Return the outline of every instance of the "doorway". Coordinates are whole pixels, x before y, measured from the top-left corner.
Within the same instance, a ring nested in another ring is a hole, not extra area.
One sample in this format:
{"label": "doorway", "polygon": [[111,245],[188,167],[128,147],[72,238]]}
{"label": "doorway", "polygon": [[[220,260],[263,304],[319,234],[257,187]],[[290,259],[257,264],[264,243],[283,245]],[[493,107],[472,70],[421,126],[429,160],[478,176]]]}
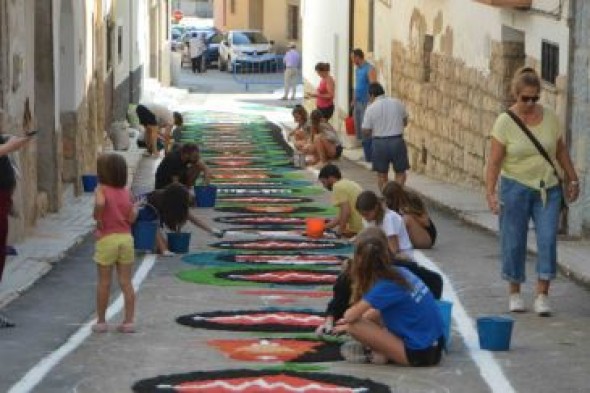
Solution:
{"label": "doorway", "polygon": [[249,21],[250,29],[263,30],[264,24],[264,0],[250,0],[250,4],[249,11],[250,9]]}
{"label": "doorway", "polygon": [[503,103],[503,107],[507,108],[513,104],[514,100],[511,91],[512,77],[518,68],[522,67],[525,63],[525,59],[526,55],[525,50],[525,35],[524,31],[519,30],[503,25],[502,28],[502,62],[504,67],[504,71],[502,81],[502,91],[504,92]]}

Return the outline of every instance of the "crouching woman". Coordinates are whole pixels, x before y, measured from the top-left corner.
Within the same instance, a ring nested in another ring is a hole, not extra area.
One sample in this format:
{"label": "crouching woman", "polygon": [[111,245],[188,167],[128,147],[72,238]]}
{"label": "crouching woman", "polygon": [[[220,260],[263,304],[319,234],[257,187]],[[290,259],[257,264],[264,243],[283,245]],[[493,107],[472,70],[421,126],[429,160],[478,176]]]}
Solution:
{"label": "crouching woman", "polygon": [[357,236],[355,252],[351,267],[352,287],[352,305],[338,322],[334,330],[338,333],[346,332],[356,340],[344,343],[341,350],[343,356],[347,361],[360,362],[384,363],[391,361],[397,364],[416,367],[437,365],[440,361],[444,344],[443,337],[443,323],[433,296],[424,283],[406,269],[392,266],[389,256],[387,239],[380,228],[373,227],[365,230]]}

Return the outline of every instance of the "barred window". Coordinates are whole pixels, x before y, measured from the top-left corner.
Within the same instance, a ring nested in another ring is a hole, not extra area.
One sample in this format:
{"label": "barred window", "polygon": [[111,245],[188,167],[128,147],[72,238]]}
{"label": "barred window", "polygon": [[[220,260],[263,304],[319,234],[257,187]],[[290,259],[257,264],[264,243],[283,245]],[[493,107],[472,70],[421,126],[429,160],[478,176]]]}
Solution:
{"label": "barred window", "polygon": [[542,50],[541,55],[542,59],[541,68],[541,76],[543,80],[549,83],[554,84],[559,73],[559,46],[553,43],[546,41],[542,41]]}

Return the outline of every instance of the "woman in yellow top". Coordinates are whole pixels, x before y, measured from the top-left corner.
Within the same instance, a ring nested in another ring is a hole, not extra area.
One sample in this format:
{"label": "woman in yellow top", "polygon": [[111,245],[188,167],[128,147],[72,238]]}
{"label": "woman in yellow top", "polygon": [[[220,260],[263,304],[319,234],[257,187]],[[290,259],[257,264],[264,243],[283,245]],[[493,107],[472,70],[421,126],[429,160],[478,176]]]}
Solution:
{"label": "woman in yellow top", "polygon": [[[494,214],[499,214],[500,238],[502,261],[502,276],[509,284],[509,308],[511,312],[524,312],[525,306],[519,290],[525,279],[525,267],[528,224],[531,218],[534,222],[538,248],[536,297],[534,303],[534,311],[541,316],[549,316],[551,312],[548,297],[550,282],[556,275],[556,250],[558,221],[562,199],[562,190],[553,168],[523,131],[507,113],[503,113],[497,118],[492,131],[491,149],[486,176],[486,194],[489,207]],[[512,92],[516,102],[509,108],[531,131],[547,152],[551,159],[563,169],[566,183],[563,193],[569,202],[577,199],[579,192],[579,183],[560,128],[558,118],[554,112],[538,103],[541,85],[537,72],[529,67],[523,67],[516,72],[512,84]],[[500,175],[500,182],[498,196],[495,187]]]}

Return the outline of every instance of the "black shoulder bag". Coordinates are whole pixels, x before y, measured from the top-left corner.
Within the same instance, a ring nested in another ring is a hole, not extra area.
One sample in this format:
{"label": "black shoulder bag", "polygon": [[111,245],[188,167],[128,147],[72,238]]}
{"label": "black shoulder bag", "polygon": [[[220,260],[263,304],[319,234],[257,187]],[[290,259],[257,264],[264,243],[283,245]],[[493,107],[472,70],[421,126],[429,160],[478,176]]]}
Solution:
{"label": "black shoulder bag", "polygon": [[[561,205],[561,209],[564,210],[568,207],[565,198],[563,182],[559,174],[555,165],[547,152],[538,140],[532,133],[526,125],[515,113],[510,110],[506,110],[506,112],[525,134],[531,141],[536,148],[546,161],[550,164],[559,183],[561,187],[562,192]],[[543,181],[541,181],[541,187],[544,188],[545,186]]]}

